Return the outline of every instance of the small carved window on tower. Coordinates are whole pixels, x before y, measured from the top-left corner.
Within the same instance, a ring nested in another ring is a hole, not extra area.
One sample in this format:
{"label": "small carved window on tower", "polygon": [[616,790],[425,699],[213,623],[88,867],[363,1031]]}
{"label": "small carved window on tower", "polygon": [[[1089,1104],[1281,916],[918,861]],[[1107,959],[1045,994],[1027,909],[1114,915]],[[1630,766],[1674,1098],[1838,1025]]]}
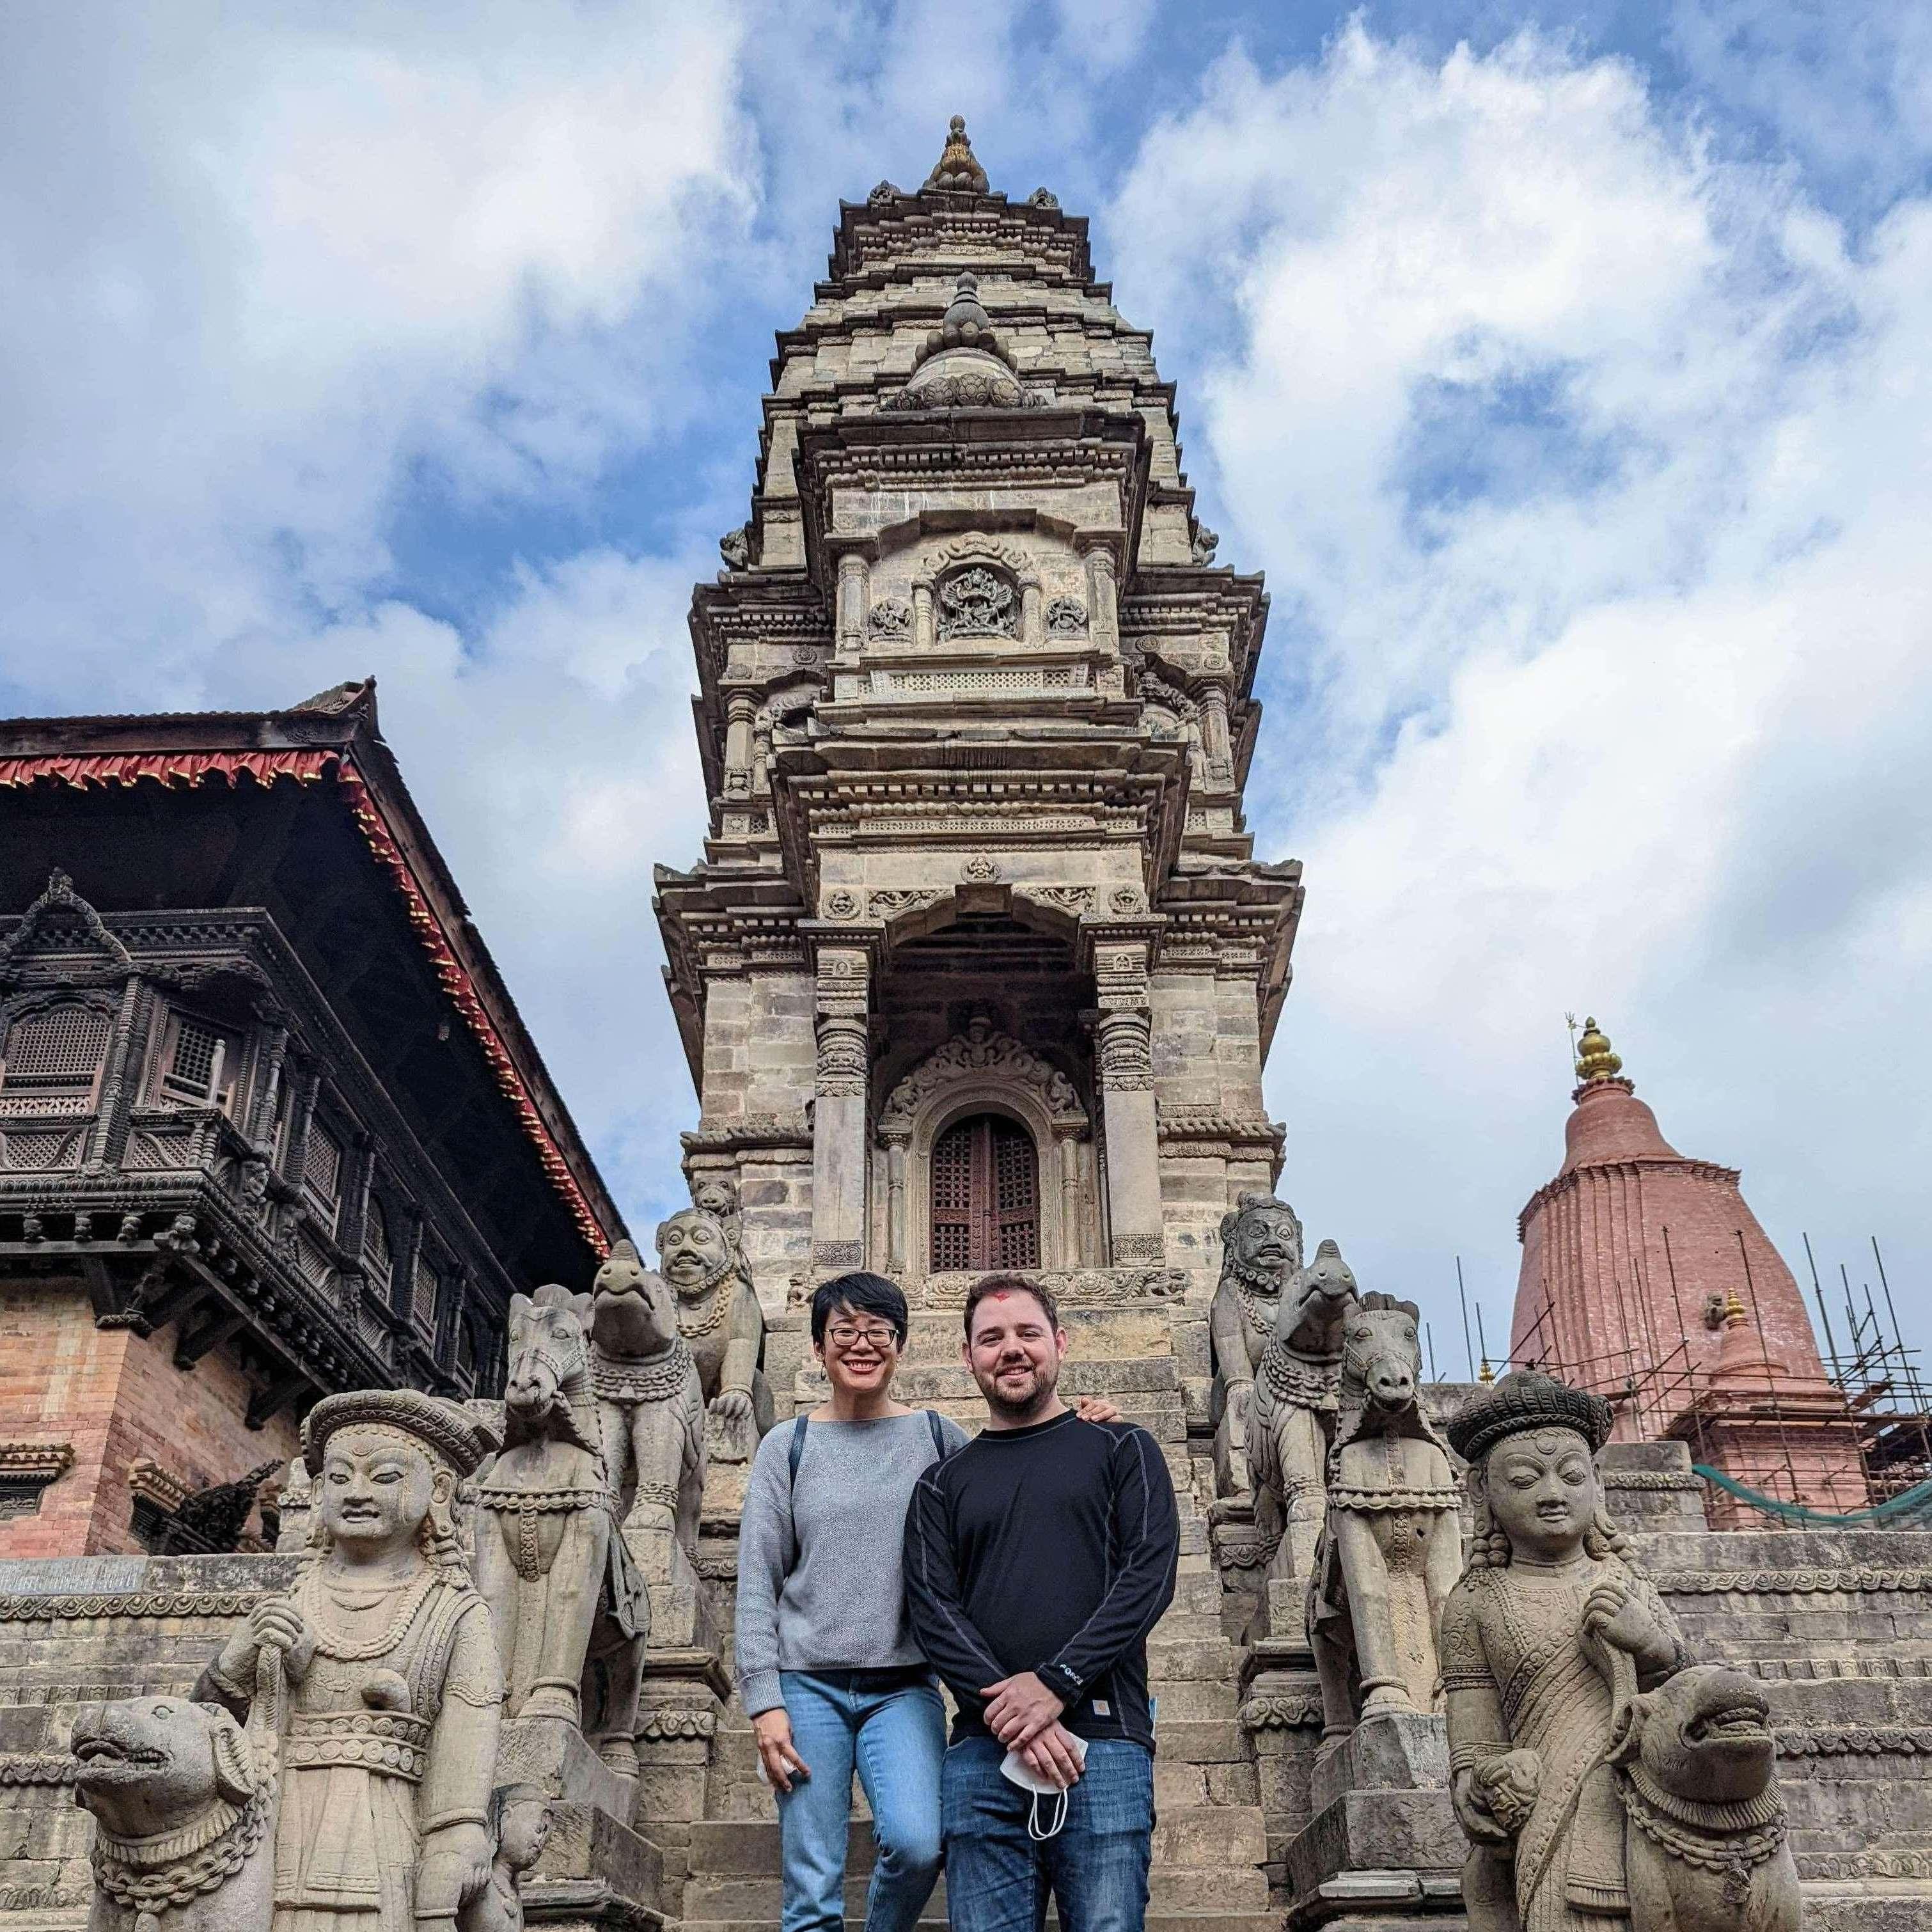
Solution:
{"label": "small carved window on tower", "polygon": [[473,1382],[476,1376],[477,1356],[475,1334],[471,1324],[467,1318],[459,1320],[456,1327],[455,1347],[455,1366],[459,1375],[465,1382]]}
{"label": "small carved window on tower", "polygon": [[433,1337],[436,1332],[442,1282],[441,1275],[432,1263],[419,1253],[414,1270],[411,1314],[416,1328],[424,1337]]}
{"label": "small carved window on tower", "polygon": [[939,621],[938,634],[941,641],[976,636],[1018,636],[1018,601],[1013,583],[1004,574],[984,565],[970,565],[944,579],[938,589]]}
{"label": "small carved window on tower", "polygon": [[930,1166],[931,1215],[930,1268],[934,1272],[1036,1268],[1040,1264],[1038,1169],[1034,1142],[1024,1128],[1003,1115],[983,1114],[954,1123],[934,1142]]}
{"label": "small carved window on tower", "polygon": [[302,1186],[307,1205],[332,1234],[336,1231],[340,1214],[344,1151],[340,1144],[319,1120],[311,1120],[303,1150]]}
{"label": "small carved window on tower", "polygon": [[160,1057],[158,1098],[165,1104],[231,1108],[242,1056],[239,1035],[186,1013],[172,1012],[169,1015]]}
{"label": "small carved window on tower", "polygon": [[364,1262],[372,1282],[386,1299],[392,1289],[393,1277],[393,1250],[386,1212],[380,1202],[372,1194],[368,1201],[364,1236]]}
{"label": "small carved window on tower", "polygon": [[0,1058],[0,1114],[14,1116],[40,1114],[67,1115],[89,1113],[94,1106],[112,1029],[108,1013],[77,1002],[64,1002],[20,1017],[8,1030]]}

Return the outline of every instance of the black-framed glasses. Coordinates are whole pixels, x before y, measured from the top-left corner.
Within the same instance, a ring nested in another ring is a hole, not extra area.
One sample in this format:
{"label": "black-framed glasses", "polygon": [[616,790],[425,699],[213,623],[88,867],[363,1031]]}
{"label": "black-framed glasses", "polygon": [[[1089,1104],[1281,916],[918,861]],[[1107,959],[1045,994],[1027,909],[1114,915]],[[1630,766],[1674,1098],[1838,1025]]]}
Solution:
{"label": "black-framed glasses", "polygon": [[842,1351],[852,1349],[862,1344],[881,1354],[897,1347],[898,1336],[895,1329],[881,1325],[856,1325],[839,1324],[830,1327],[826,1332],[830,1343]]}

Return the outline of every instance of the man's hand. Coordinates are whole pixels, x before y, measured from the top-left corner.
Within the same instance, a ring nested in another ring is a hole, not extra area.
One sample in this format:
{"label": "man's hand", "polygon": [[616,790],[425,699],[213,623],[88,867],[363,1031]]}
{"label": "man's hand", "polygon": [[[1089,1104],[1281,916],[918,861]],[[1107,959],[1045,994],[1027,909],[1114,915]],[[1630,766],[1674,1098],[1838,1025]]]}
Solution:
{"label": "man's hand", "polygon": [[1055,1720],[1018,1751],[1019,1756],[1035,1774],[1066,1790],[1077,1782],[1082,1774],[1082,1762],[1071,1735]]}
{"label": "man's hand", "polygon": [[315,1637],[292,1600],[286,1596],[270,1597],[256,1605],[250,1615],[250,1640],[256,1652],[263,1648],[280,1649],[284,1654],[284,1668],[290,1678],[298,1682],[305,1676],[315,1652]]}
{"label": "man's hand", "polygon": [[981,1694],[988,1700],[982,1716],[988,1729],[1010,1750],[1021,1750],[1058,1722],[1066,1706],[1034,1672],[1022,1672],[982,1688]]}
{"label": "man's hand", "polygon": [[1072,1406],[1079,1420],[1096,1424],[1112,1423],[1121,1420],[1121,1412],[1114,1404],[1104,1397],[1092,1396],[1082,1396],[1075,1398]]}
{"label": "man's hand", "polygon": [[790,1793],[794,1778],[808,1779],[809,1768],[795,1750],[788,1714],[782,1706],[760,1713],[753,1719],[754,1736],[761,1765],[770,1782],[776,1791]]}

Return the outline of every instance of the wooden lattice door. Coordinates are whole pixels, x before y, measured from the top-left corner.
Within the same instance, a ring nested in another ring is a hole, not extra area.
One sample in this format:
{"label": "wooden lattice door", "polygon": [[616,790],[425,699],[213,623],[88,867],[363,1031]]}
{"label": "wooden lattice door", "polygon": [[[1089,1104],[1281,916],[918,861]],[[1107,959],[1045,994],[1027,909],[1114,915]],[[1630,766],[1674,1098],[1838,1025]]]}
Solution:
{"label": "wooden lattice door", "polygon": [[1034,1143],[1023,1126],[1002,1116],[985,1114],[955,1122],[935,1142],[931,1161],[931,1267],[934,1272],[1038,1267],[1040,1262],[1038,1170]]}

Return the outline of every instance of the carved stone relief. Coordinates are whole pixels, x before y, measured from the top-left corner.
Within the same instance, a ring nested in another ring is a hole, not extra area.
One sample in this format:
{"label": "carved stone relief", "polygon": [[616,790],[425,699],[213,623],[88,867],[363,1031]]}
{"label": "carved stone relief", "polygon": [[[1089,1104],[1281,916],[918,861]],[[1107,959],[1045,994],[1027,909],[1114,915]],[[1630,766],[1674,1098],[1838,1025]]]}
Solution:
{"label": "carved stone relief", "polygon": [[984,565],[972,565],[943,580],[938,587],[939,635],[943,642],[966,637],[996,635],[1016,637],[1018,632],[1018,599],[1012,584]]}

